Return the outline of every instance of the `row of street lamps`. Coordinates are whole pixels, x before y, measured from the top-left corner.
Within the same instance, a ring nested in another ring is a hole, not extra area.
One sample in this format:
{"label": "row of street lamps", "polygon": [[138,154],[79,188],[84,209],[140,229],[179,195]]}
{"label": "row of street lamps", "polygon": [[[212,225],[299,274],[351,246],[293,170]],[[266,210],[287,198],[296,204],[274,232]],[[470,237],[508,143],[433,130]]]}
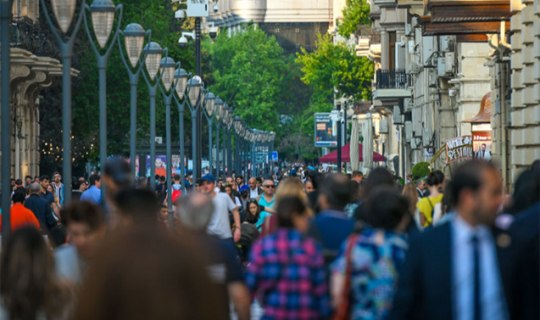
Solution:
{"label": "row of street lamps", "polygon": [[[180,142],[180,163],[181,179],[185,182],[184,145],[184,109],[188,106],[192,120],[192,151],[194,180],[201,177],[195,176],[201,169],[199,142],[200,122],[197,121],[199,112],[204,111],[209,127],[209,154],[210,170],[218,176],[224,174],[220,167],[220,153],[224,155],[223,163],[225,168],[236,170],[237,175],[241,175],[244,168],[251,162],[251,175],[262,174],[265,168],[255,166],[255,152],[271,151],[275,134],[249,128],[241,118],[233,115],[233,108],[205,88],[201,78],[197,75],[193,76],[180,67],[180,62],[176,62],[168,56],[168,48],[162,49],[158,43],[151,41],[151,30],[145,31],[143,27],[135,23],[129,24],[123,32],[119,28],[122,18],[122,5],[114,6],[111,0],[96,0],[89,6],[82,0],[81,11],[75,24],[71,27],[77,0],[51,0],[52,8],[61,34],[57,31],[45,5],[45,0],[40,0],[44,11],[45,17],[59,44],[63,66],[62,88],[63,92],[63,169],[65,202],[69,202],[71,197],[71,86],[71,62],[74,40],[83,20],[93,50],[96,56],[99,73],[99,124],[101,173],[105,172],[105,164],[107,156],[106,85],[106,67],[113,47],[117,42],[121,54],[122,60],[128,72],[131,90],[130,117],[130,157],[132,173],[135,173],[137,102],[137,87],[141,72],[150,91],[150,159],[155,160],[155,104],[158,87],[165,99],[166,113],[167,187],[171,189],[171,173],[172,165],[170,109],[173,99],[179,110]],[[13,0],[0,0],[1,9],[2,79],[2,190],[10,190],[10,156],[10,147],[9,132],[10,128],[9,47],[9,25]],[[11,201],[9,192],[2,192],[2,232],[4,236],[10,234],[10,209]],[[212,166],[212,127],[215,120],[216,127],[216,172]],[[86,16],[85,10],[90,11],[95,40],[94,42]],[[232,136],[236,136],[235,163],[232,162]],[[220,128],[223,128],[224,144],[220,150]],[[126,54],[128,59],[126,60],[119,34],[123,34]],[[117,26],[111,39],[115,17],[118,12]],[[168,212],[172,213],[171,197],[168,197]],[[155,166],[151,163],[151,178],[155,177]],[[101,185],[102,199],[105,199],[105,187]],[[147,35],[149,44],[143,46]],[[156,186],[151,182],[150,186],[153,190]],[[105,49],[110,40],[111,44]]]}

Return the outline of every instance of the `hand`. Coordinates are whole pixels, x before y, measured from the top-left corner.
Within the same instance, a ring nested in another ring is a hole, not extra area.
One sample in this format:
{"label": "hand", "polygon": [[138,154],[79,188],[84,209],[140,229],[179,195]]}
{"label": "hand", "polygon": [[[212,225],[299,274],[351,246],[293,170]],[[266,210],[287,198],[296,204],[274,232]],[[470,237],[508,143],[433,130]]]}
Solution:
{"label": "hand", "polygon": [[234,231],[234,236],[233,234],[234,240],[235,243],[239,241],[241,237],[241,231],[239,227],[236,227]]}

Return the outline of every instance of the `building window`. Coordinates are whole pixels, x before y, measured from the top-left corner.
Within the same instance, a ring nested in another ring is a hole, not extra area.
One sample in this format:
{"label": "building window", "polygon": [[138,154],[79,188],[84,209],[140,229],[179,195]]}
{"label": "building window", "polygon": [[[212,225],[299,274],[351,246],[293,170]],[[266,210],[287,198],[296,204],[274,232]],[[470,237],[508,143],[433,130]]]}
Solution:
{"label": "building window", "polygon": [[280,29],[279,31],[279,28],[275,28],[277,29],[274,29],[274,33],[279,33]]}
{"label": "building window", "polygon": [[298,33],[300,32],[300,29],[299,28],[295,28],[295,32]]}

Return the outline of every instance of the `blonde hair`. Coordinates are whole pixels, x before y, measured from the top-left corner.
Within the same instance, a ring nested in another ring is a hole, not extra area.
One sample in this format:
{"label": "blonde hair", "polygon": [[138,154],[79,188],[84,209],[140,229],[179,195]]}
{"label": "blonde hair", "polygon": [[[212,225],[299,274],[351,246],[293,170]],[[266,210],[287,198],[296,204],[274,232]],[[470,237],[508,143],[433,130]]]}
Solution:
{"label": "blonde hair", "polygon": [[300,179],[294,178],[289,177],[282,180],[279,184],[276,190],[274,203],[274,207],[277,208],[279,204],[280,200],[287,196],[293,196],[299,198],[305,205],[310,216],[312,212],[309,205],[309,200],[304,190],[304,186]]}

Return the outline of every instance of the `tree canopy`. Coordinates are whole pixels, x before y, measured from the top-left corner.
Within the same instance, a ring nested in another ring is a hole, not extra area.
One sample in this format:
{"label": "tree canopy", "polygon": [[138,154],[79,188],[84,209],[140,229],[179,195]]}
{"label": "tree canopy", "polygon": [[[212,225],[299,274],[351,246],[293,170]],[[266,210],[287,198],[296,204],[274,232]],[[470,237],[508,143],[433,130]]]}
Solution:
{"label": "tree canopy", "polygon": [[358,29],[359,25],[370,25],[370,5],[364,0],[347,0],[344,8],[342,12],[344,17],[339,25],[338,31],[340,35],[348,37],[352,34],[356,34]]}

